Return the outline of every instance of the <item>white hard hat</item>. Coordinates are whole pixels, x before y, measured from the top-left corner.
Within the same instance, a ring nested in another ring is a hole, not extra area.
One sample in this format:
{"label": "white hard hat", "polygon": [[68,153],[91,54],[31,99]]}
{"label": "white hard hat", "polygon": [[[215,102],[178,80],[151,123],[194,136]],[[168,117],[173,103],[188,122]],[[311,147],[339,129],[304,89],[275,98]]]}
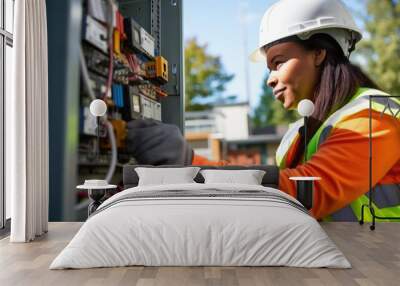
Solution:
{"label": "white hard hat", "polygon": [[263,61],[265,58],[262,48],[267,45],[291,36],[297,36],[303,40],[309,39],[313,35],[319,33],[327,34],[333,37],[338,43],[342,49],[345,56],[349,56],[356,42],[362,39],[362,35],[349,12],[346,9],[343,3],[339,0],[280,0],[271,6],[265,13],[260,24],[259,43],[258,47],[250,56],[250,60],[255,61]]}

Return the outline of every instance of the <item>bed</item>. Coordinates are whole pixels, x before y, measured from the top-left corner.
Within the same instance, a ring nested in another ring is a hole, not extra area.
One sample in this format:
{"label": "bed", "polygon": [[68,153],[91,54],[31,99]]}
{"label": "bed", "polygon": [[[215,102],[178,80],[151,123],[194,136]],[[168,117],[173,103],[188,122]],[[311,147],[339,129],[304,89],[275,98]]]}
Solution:
{"label": "bed", "polygon": [[[256,169],[266,171],[260,185],[207,183],[199,172],[192,183],[143,186],[138,185],[139,178],[134,168],[143,166],[126,165],[123,172],[125,190],[113,196],[100,205],[96,212],[90,216],[72,240],[50,265],[50,269],[109,267],[137,265],[152,266],[272,266],[350,268],[350,264],[343,254],[330,239],[317,222],[297,200],[278,190],[279,172],[275,166],[253,166],[249,167],[233,166],[216,167],[212,166],[198,166],[203,170],[209,169],[230,170],[245,170]],[[162,166],[156,168],[167,168],[171,166]]]}

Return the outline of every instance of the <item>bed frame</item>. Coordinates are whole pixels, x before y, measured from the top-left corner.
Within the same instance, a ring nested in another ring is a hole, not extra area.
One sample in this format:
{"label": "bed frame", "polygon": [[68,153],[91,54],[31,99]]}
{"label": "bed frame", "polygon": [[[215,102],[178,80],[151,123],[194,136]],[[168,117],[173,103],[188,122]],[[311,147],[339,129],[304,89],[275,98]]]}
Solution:
{"label": "bed frame", "polygon": [[[279,169],[277,166],[267,165],[241,166],[236,166],[232,165],[226,166],[204,166],[192,165],[201,168],[202,170],[207,169],[230,170],[249,170],[254,169],[267,171],[262,180],[262,185],[268,187],[279,189]],[[178,167],[188,167],[189,166],[173,165],[154,166],[148,165],[125,165],[123,168],[123,179],[124,189],[131,188],[137,186],[139,179],[137,174],[134,169],[137,167],[167,168]],[[204,179],[199,171],[194,180],[198,183],[204,183]]]}

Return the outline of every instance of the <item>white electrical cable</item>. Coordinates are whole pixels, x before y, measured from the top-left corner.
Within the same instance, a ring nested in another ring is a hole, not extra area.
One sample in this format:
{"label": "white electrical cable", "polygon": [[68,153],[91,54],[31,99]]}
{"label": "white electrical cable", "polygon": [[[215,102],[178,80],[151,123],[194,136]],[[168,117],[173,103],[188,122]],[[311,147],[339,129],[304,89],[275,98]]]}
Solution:
{"label": "white electrical cable", "polygon": [[110,144],[111,142],[111,147],[112,155],[110,164],[106,177],[106,181],[109,182],[110,182],[112,178],[115,171],[116,166],[117,162],[117,150],[116,141],[112,124],[108,121],[106,119],[105,124],[106,124],[109,136]]}
{"label": "white electrical cable", "polygon": [[[110,182],[113,176],[117,162],[117,152],[116,141],[113,127],[111,123],[107,120],[105,118],[105,123],[107,127],[109,138],[111,145],[111,149],[112,153],[110,165],[106,176],[106,182]],[[108,23],[109,31],[108,35],[109,39],[109,52],[111,56],[111,61],[113,60],[112,56],[113,50],[113,35],[114,15],[115,17],[114,8],[114,2],[111,0],[107,1],[109,2],[110,10],[109,8],[110,22]],[[113,65],[109,65],[112,67],[113,69]]]}
{"label": "white electrical cable", "polygon": [[89,96],[93,101],[94,99],[95,101],[96,97],[91,87],[90,79],[89,76],[86,62],[83,51],[82,47],[80,47],[80,64],[82,75],[84,86]]}
{"label": "white electrical cable", "polygon": [[[114,132],[112,124],[105,117],[101,117],[102,121],[103,121],[107,128],[109,138],[111,145],[111,149],[112,153],[111,156],[111,160],[108,171],[106,177],[106,182],[110,182],[114,174],[117,161],[117,152],[116,141]],[[97,99],[92,89],[86,62],[83,51],[82,46],[80,49],[80,65],[82,73],[83,81],[85,88],[88,93],[89,97],[93,100]],[[109,20],[109,34],[108,32],[109,39],[109,43],[112,43],[112,33],[113,29],[114,17],[113,1],[109,0],[109,3],[111,7],[109,15],[110,15]],[[110,45],[110,52],[111,54],[113,49]]]}

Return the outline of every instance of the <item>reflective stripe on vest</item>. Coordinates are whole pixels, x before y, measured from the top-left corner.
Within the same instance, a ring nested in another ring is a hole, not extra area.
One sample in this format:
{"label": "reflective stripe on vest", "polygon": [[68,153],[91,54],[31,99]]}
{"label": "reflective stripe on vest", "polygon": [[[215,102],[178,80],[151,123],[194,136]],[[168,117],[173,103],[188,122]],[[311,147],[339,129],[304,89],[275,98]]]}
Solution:
{"label": "reflective stripe on vest", "polygon": [[[345,117],[365,109],[369,110],[369,95],[380,95],[387,96],[388,94],[378,90],[374,89],[370,89],[360,88],[356,95],[352,98],[350,102],[330,116],[319,129],[310,141],[308,147],[308,152],[307,161],[314,154],[319,146],[326,140],[336,123]],[[400,101],[387,97],[389,98],[372,98],[372,110],[382,113],[387,114],[400,119]]]}
{"label": "reflective stripe on vest", "polygon": [[[389,217],[400,216],[400,184],[386,184],[384,185],[378,185],[374,187],[373,198],[373,204],[376,216]],[[341,209],[330,215],[330,219],[326,220],[341,221],[359,221],[361,217],[361,206],[364,204],[368,204],[368,194],[362,196],[353,202],[349,205]],[[373,220],[369,212],[365,210],[364,215],[364,221],[368,221]],[[380,221],[379,219],[376,220]]]}
{"label": "reflective stripe on vest", "polygon": [[[319,147],[329,136],[331,131],[340,120],[347,116],[363,110],[369,110],[370,105],[369,100],[369,96],[374,95],[388,96],[388,94],[378,90],[374,89],[359,88],[356,93],[347,104],[329,116],[327,120],[324,122],[311,139],[307,147],[307,156],[306,160],[309,160]],[[391,185],[378,185],[374,187],[374,204],[376,216],[400,216],[400,184],[395,184]],[[278,148],[276,158],[277,164],[281,169],[285,168],[287,152],[294,143],[298,135],[298,130],[304,124],[302,118],[300,120],[289,126],[289,130],[282,139],[282,142]],[[334,213],[326,220],[350,221],[359,220],[361,216],[361,207],[363,203],[368,203],[368,197],[364,195],[354,201],[348,206]],[[373,111],[387,114],[400,119],[400,100],[388,97],[386,98],[372,98],[371,106]],[[368,211],[364,213],[365,221],[368,221],[372,219]]]}
{"label": "reflective stripe on vest", "polygon": [[298,131],[304,124],[304,119],[301,119],[291,124],[289,124],[289,127],[287,131],[283,137],[277,149],[276,154],[276,161],[279,168],[282,169],[286,168],[286,156],[288,151],[299,135]]}

